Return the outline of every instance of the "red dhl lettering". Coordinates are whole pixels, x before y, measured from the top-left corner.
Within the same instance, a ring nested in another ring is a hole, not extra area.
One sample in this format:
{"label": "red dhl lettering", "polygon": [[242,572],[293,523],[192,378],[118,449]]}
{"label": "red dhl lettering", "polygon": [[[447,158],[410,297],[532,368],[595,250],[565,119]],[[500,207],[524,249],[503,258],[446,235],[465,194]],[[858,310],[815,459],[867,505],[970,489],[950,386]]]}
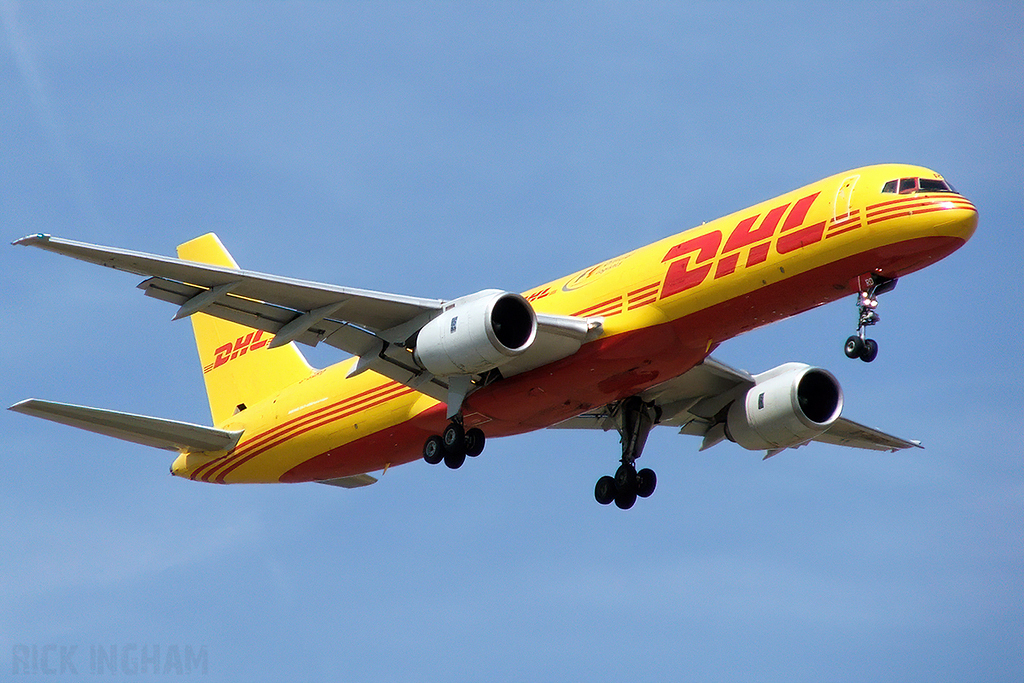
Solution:
{"label": "red dhl lettering", "polygon": [[541,290],[532,293],[524,298],[531,303],[548,296],[553,294],[552,288],[548,287]]}
{"label": "red dhl lettering", "polygon": [[233,343],[227,343],[219,347],[215,351],[215,360],[210,370],[214,369],[243,355],[249,351],[255,351],[269,344],[271,337],[263,338],[264,331],[260,330],[256,330],[236,339]]}
{"label": "red dhl lettering", "polygon": [[[712,267],[712,260],[718,253],[722,238],[721,231],[717,230],[686,241],[670,249],[662,261],[672,260],[667,272],[661,296],[662,299],[693,287],[703,282]],[[691,265],[691,255],[696,251],[696,258]]]}
{"label": "red dhl lettering", "polygon": [[812,205],[820,193],[816,192],[791,204],[787,203],[773,208],[761,220],[761,213],[741,219],[723,244],[723,232],[717,230],[692,238],[672,247],[663,258],[662,262],[669,262],[660,299],[683,292],[704,282],[714,267],[716,279],[733,274],[739,266],[742,253],[746,251],[745,268],[765,262],[773,244],[779,254],[786,254],[821,240],[825,226],[825,221],[805,228],[803,224]]}

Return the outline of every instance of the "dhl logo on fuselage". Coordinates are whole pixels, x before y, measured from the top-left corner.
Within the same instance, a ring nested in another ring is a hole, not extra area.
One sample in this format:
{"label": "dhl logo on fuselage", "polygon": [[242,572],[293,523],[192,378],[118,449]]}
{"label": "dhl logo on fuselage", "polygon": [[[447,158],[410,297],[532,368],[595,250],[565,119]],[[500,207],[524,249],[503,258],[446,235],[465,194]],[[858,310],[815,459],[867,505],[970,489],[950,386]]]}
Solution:
{"label": "dhl logo on fuselage", "polygon": [[263,338],[264,330],[256,330],[236,339],[233,343],[229,342],[215,349],[215,358],[214,362],[204,367],[204,374],[225,364],[251,351],[255,351],[268,345],[273,337]]}
{"label": "dhl logo on fuselage", "polygon": [[761,217],[760,213],[741,219],[726,239],[722,230],[715,230],[686,240],[672,247],[663,257],[662,262],[670,262],[660,296],[661,300],[703,283],[714,267],[716,280],[734,273],[745,254],[744,266],[748,268],[765,262],[773,246],[778,254],[786,254],[817,242],[823,238],[826,220],[804,228],[804,222],[811,207],[820,194],[816,192],[798,200],[774,207]]}

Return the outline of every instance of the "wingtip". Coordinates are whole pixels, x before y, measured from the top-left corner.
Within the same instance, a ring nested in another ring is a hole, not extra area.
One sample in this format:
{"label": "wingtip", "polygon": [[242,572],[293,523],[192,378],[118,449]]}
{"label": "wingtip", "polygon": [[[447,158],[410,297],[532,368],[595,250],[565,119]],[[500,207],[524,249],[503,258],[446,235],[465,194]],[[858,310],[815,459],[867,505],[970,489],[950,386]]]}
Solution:
{"label": "wingtip", "polygon": [[31,245],[38,242],[49,241],[52,235],[45,233],[38,233],[23,237],[12,242],[11,245]]}
{"label": "wingtip", "polygon": [[39,405],[46,402],[35,398],[26,398],[11,405],[6,408],[10,411],[26,415],[34,415]]}

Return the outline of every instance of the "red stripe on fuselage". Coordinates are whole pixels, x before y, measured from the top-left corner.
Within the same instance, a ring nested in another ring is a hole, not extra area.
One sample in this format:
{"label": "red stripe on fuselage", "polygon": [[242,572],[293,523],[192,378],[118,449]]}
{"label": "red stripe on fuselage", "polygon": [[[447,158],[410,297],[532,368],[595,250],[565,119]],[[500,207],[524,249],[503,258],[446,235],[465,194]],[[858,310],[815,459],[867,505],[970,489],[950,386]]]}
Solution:
{"label": "red stripe on fuselage", "polygon": [[622,298],[620,295],[614,298],[591,306],[575,313],[572,315],[579,317],[585,317],[589,315],[601,315],[603,311],[612,310],[616,309],[620,307]]}
{"label": "red stripe on fuselage", "polygon": [[[972,210],[976,210],[972,202],[962,197],[953,195],[912,195],[872,205],[866,208],[866,216],[869,220],[875,217],[894,212],[902,211],[913,208],[940,205],[944,208],[951,209],[956,208]],[[949,203],[953,206],[945,206]]]}
{"label": "red stripe on fuselage", "polygon": [[223,457],[205,464],[192,472],[190,478],[196,480],[209,481],[215,471],[245,456],[252,449],[258,447],[277,436],[308,421],[345,408],[372,400],[388,392],[404,389],[404,385],[391,381],[384,384],[320,408],[296,416],[272,428],[259,433],[244,441],[231,452]]}
{"label": "red stripe on fuselage", "polygon": [[[916,215],[941,211],[960,210],[968,210],[976,212],[976,208],[972,205],[968,206],[954,204],[950,206],[945,202],[929,202],[925,203],[897,207],[881,212],[876,213],[873,218],[869,213],[867,224],[873,225],[893,219]],[[888,213],[895,210],[899,212],[893,213]]]}
{"label": "red stripe on fuselage", "polygon": [[242,465],[265,452],[301,435],[330,423],[373,408],[398,398],[415,392],[413,388],[401,387],[396,391],[392,391],[374,401],[351,406],[340,412],[333,413],[311,422],[298,429],[256,449],[244,457],[238,459],[218,474],[215,479],[216,483],[225,483],[226,476]]}
{"label": "red stripe on fuselage", "polygon": [[656,288],[660,285],[660,281],[656,281],[650,284],[629,292],[628,297],[631,299],[637,296]]}
{"label": "red stripe on fuselage", "polygon": [[[584,345],[575,355],[529,372],[510,377],[478,390],[467,398],[465,409],[491,417],[486,432],[489,439],[545,428],[586,411],[635,394],[681,374],[702,361],[721,342],[736,335],[854,293],[847,285],[860,274],[877,270],[898,278],[940,259],[960,247],[964,241],[953,237],[927,237],[904,242],[851,256],[777,282],[671,322],[603,338]],[[426,436],[439,432],[446,422],[442,404],[409,420],[331,450],[296,465],[279,478],[281,482],[316,481],[367,472],[419,459]]]}

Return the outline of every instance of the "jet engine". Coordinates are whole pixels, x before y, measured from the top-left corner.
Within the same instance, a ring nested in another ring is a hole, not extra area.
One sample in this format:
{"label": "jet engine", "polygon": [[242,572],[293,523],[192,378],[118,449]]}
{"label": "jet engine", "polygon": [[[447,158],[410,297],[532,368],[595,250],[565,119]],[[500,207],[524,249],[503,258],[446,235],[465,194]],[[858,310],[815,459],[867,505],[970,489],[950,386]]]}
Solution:
{"label": "jet engine", "polygon": [[537,325],[536,314],[528,301],[518,294],[496,290],[486,290],[446,303],[442,314],[434,318],[421,328],[416,338],[414,349],[414,359],[422,368],[437,376],[477,374],[499,367],[528,349],[536,337]]}
{"label": "jet engine", "polygon": [[749,450],[775,450],[800,445],[825,432],[840,416],[843,405],[842,390],[836,378],[826,370],[797,363],[790,363],[775,368],[755,377],[756,384],[741,398],[734,402],[728,410],[726,422],[726,434],[729,439]]}

